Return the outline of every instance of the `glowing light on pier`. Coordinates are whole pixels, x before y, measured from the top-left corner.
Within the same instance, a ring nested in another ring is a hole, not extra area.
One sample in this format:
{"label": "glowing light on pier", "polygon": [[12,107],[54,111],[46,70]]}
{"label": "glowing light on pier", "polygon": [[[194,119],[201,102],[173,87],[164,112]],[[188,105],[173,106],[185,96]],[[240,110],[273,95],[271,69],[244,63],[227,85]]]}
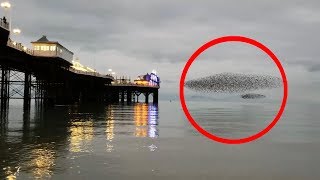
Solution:
{"label": "glowing light on pier", "polygon": [[79,62],[75,61],[72,61],[72,68],[79,71],[88,72],[96,72],[94,69],[87,67],[83,65]]}
{"label": "glowing light on pier", "polygon": [[7,2],[2,2],[1,5],[1,7],[7,9],[11,8],[11,4],[10,3],[6,1]]}
{"label": "glowing light on pier", "polygon": [[152,73],[149,74],[149,73],[145,75],[141,75],[137,77],[134,81],[134,83],[138,85],[149,86],[160,86],[160,79],[157,75],[156,72],[157,74],[156,70],[152,70]]}
{"label": "glowing light on pier", "polygon": [[21,30],[17,28],[15,28],[14,30],[13,28],[13,33],[16,34],[20,34],[21,32]]}

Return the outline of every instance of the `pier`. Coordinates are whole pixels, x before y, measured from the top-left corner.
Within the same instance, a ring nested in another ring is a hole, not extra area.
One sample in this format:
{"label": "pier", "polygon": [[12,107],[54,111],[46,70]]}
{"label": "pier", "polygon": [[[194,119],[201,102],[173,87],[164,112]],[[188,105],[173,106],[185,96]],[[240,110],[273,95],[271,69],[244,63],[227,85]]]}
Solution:
{"label": "pier", "polygon": [[33,47],[31,50],[25,46],[10,39],[9,23],[0,18],[0,62],[1,76],[0,80],[1,112],[8,108],[9,99],[23,99],[24,109],[30,109],[31,99],[35,99],[37,102],[49,104],[70,104],[80,102],[125,102],[130,103],[139,101],[139,97],[144,96],[145,102],[149,103],[149,97],[152,96],[154,104],[158,102],[158,91],[160,87],[159,77],[148,79],[147,84],[139,84],[135,83],[130,80],[120,81],[110,74],[103,74],[86,67],[79,67],[75,65],[72,52],[57,42],[48,40],[46,36],[41,37],[39,40],[31,42]]}

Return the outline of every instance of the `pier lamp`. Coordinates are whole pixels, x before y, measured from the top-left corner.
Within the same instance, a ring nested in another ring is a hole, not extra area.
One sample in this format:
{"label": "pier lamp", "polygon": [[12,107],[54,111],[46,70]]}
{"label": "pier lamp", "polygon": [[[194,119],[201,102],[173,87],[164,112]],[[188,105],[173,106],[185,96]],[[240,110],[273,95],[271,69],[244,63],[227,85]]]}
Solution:
{"label": "pier lamp", "polygon": [[9,30],[11,33],[11,11],[8,10],[12,7],[11,6],[11,3],[7,1],[3,2],[0,4],[1,7],[5,9],[6,12],[9,11],[10,15],[9,16]]}
{"label": "pier lamp", "polygon": [[117,73],[113,72],[110,74],[114,75]]}
{"label": "pier lamp", "polygon": [[16,34],[20,34],[21,32],[21,30],[17,28],[15,28],[14,30],[13,28],[13,33]]}
{"label": "pier lamp", "polygon": [[7,9],[11,8],[11,4],[8,2],[2,2],[1,5],[1,7]]}

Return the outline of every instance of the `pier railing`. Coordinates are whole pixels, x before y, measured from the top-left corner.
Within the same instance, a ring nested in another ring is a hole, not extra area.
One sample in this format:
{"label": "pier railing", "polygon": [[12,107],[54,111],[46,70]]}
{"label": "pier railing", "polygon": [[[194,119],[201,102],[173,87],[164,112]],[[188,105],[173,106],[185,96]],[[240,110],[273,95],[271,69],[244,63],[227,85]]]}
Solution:
{"label": "pier railing", "polygon": [[104,75],[97,72],[88,72],[77,70],[73,68],[69,68],[69,72],[70,71],[77,74],[87,75],[92,76],[104,78],[114,79],[113,76],[108,75]]}
{"label": "pier railing", "polygon": [[158,88],[160,88],[160,86],[156,86],[146,85],[137,84],[130,82],[126,82],[128,83],[112,83],[112,86],[128,86],[143,87]]}
{"label": "pier railing", "polygon": [[21,43],[16,43],[18,42],[12,41],[10,38],[7,43],[8,46],[18,50],[21,51],[22,51],[30,55],[34,55],[34,53],[32,49],[27,48],[27,47],[22,45]]}
{"label": "pier railing", "polygon": [[2,18],[0,18],[0,27],[1,27],[9,31],[9,23],[4,21],[4,19]]}
{"label": "pier railing", "polygon": [[[22,45],[22,43],[20,43],[13,41],[10,38],[7,43],[7,47],[8,46],[10,47],[26,53],[30,55],[34,56],[36,55],[34,51],[31,49],[27,48],[27,47]],[[87,72],[78,70],[71,68],[69,68],[69,72],[70,71],[77,74],[87,75],[92,76],[104,78],[114,79],[113,76],[109,75],[104,75],[97,72]]]}

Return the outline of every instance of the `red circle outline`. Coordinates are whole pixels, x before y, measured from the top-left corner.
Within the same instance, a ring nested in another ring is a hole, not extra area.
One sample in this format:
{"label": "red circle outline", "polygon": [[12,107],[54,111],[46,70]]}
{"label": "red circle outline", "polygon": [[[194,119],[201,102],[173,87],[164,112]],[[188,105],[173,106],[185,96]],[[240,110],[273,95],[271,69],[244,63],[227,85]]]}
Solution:
{"label": "red circle outline", "polygon": [[[264,135],[270,131],[277,123],[281,117],[284,111],[287,102],[288,94],[288,83],[285,71],[280,61],[272,51],[264,45],[257,41],[243,36],[224,36],[212,40],[203,45],[197,50],[195,51],[186,63],[183,69],[180,80],[180,86],[179,90],[180,94],[180,102],[183,110],[186,116],[189,121],[200,133],[209,138],[213,140],[221,143],[230,144],[241,144],[250,142],[256,140]],[[184,84],[187,73],[190,67],[197,57],[203,52],[209,48],[213,46],[225,42],[241,42],[249,44],[254,46],[260,49],[266,53],[274,61],[278,68],[280,72],[282,78],[283,86],[283,96],[281,105],[277,114],[274,119],[266,128],[259,132],[251,136],[243,138],[237,139],[233,139],[223,138],[215,135],[208,132],[200,126],[198,124],[193,118],[189,112],[186,103],[184,96]]]}

